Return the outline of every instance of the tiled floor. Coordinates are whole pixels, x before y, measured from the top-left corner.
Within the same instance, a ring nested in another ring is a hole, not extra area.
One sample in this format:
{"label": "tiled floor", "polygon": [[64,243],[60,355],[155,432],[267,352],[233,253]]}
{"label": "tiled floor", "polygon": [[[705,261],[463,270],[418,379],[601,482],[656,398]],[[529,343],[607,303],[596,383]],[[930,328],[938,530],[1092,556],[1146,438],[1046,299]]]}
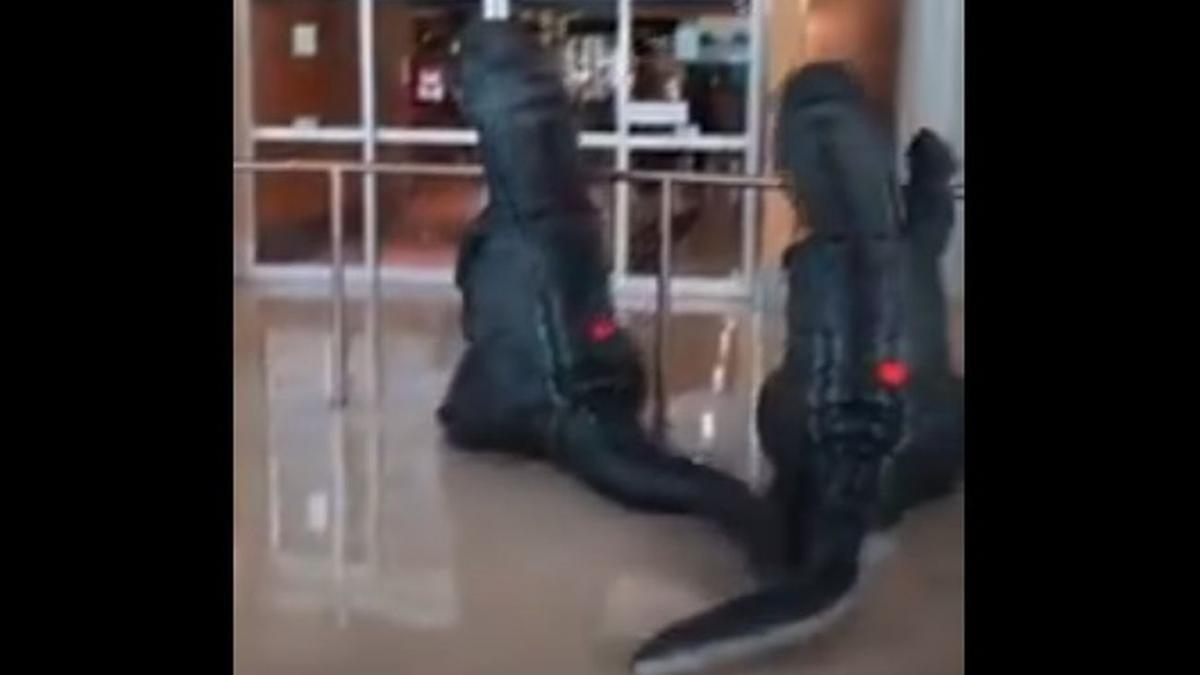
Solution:
{"label": "tiled floor", "polygon": [[[359,306],[351,309],[351,407],[335,414],[326,403],[329,305],[321,301],[266,299],[242,291],[235,297],[235,661],[238,674],[582,675],[623,673],[637,643],[666,624],[750,587],[738,552],[702,524],[686,518],[648,516],[622,510],[543,464],[457,454],[444,448],[432,416],[461,346],[455,295],[447,293],[387,302],[382,312],[382,414],[372,415],[365,401],[366,365]],[[963,671],[963,559],[961,498],[916,512],[899,530],[897,552],[876,571],[857,610],[838,627],[809,645],[719,673],[837,675],[954,675]],[[747,414],[759,377],[777,360],[778,322],[735,310],[725,314],[682,314],[673,320],[669,375],[673,437],[682,446],[746,480],[761,481],[766,470],[755,452]],[[644,335],[650,318],[636,313],[628,321]]]}

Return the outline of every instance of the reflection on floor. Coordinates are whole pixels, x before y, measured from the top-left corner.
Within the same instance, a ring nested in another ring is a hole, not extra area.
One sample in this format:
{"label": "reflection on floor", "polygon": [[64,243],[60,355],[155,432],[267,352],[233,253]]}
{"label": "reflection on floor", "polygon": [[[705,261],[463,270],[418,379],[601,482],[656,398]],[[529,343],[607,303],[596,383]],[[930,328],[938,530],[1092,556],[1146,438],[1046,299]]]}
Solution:
{"label": "reflection on floor", "polygon": [[[235,667],[240,675],[294,674],[579,675],[624,673],[634,646],[659,627],[749,587],[739,555],[724,540],[694,520],[627,513],[542,464],[458,454],[443,447],[432,415],[460,349],[457,299],[449,293],[386,302],[382,312],[382,401],[377,415],[366,402],[368,375],[360,305],[351,309],[351,407],[337,414],[326,405],[329,305],[321,301],[270,299],[239,292],[235,317]],[[961,500],[955,500],[918,511],[901,529],[897,551],[870,582],[860,608],[836,630],[802,648],[721,673],[759,674],[952,675],[963,672],[963,569]],[[778,323],[740,310],[721,314],[682,314],[674,319],[668,369],[673,437],[698,458],[760,485],[768,470],[755,452],[749,420],[751,400],[763,371],[778,359]],[[625,318],[648,345],[649,315],[634,312]]]}

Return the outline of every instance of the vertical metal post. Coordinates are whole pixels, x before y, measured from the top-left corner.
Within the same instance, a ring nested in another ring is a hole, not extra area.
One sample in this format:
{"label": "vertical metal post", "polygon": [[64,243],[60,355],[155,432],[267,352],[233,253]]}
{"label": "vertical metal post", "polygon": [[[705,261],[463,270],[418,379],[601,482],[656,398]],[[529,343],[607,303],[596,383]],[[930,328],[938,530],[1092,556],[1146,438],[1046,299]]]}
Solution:
{"label": "vertical metal post", "polygon": [[365,341],[367,390],[368,404],[366,414],[367,430],[366,453],[368,488],[365,527],[366,554],[368,565],[377,570],[380,564],[379,533],[382,460],[382,381],[381,290],[381,264],[379,252],[377,219],[367,220],[365,231],[365,254],[369,275],[369,288],[366,312]]}
{"label": "vertical metal post", "polygon": [[367,429],[366,440],[366,471],[367,477],[365,529],[364,535],[366,560],[368,565],[373,571],[378,572],[382,562],[380,539],[381,528],[383,460],[382,449],[382,416],[378,408],[371,408],[366,416]]}
{"label": "vertical metal post", "polygon": [[762,456],[757,425],[758,408],[760,388],[764,378],[764,358],[762,341],[764,337],[762,309],[758,307],[751,307],[750,312],[751,329],[749,342],[751,375],[749,385],[749,413],[747,421],[747,478],[751,486],[758,488],[762,482]]}
{"label": "vertical metal post", "polygon": [[365,230],[365,255],[369,273],[369,290],[366,317],[366,371],[369,404],[366,417],[368,426],[366,443],[368,486],[366,528],[366,552],[368,564],[377,570],[381,562],[379,542],[380,524],[380,510],[382,471],[382,402],[383,358],[381,327],[381,262],[379,253],[377,220],[368,219]]}
{"label": "vertical metal post", "polygon": [[[367,381],[367,395],[373,410],[377,411],[382,397],[382,355],[380,315],[381,309],[381,265],[379,248],[378,223],[377,218],[368,218],[365,223],[365,238],[364,255],[368,269],[368,296],[365,321],[365,356],[367,361],[365,370]],[[368,170],[367,175],[374,175],[373,171]]]}
{"label": "vertical metal post", "polygon": [[[368,271],[369,295],[365,320],[365,335],[368,364],[366,371],[367,396],[373,403],[378,401],[380,389],[378,374],[371,366],[378,363],[378,314],[380,274],[379,265],[379,241],[377,173],[368,168],[362,175],[363,188],[364,250],[363,254]],[[363,128],[362,158],[364,163],[375,163],[377,150],[376,67],[374,21],[375,0],[358,0],[359,83],[360,89],[360,117]]]}
{"label": "vertical metal post", "polygon": [[335,408],[344,407],[347,401],[346,373],[347,369],[345,290],[345,268],[343,247],[344,241],[342,182],[342,167],[334,166],[329,169],[332,253],[331,270],[332,320],[331,360],[332,364],[331,403]]}
{"label": "vertical metal post", "polygon": [[670,312],[672,245],[672,199],[673,181],[669,178],[665,178],[660,181],[661,195],[659,221],[659,255],[657,275],[657,291],[655,337],[654,386],[654,430],[660,440],[666,438],[668,425],[666,396],[665,370]]}
{"label": "vertical metal post", "polygon": [[[250,0],[233,0],[234,19],[233,23],[234,99],[234,157],[249,158],[255,155],[255,145],[252,139],[254,130],[251,33],[251,19]],[[256,263],[256,230],[255,185],[257,178],[254,172],[245,172],[234,176],[235,277],[248,276]]]}
{"label": "vertical metal post", "polygon": [[[377,145],[376,92],[375,88],[376,72],[374,21],[374,0],[358,0],[359,80],[360,92],[360,118],[363,129],[363,142],[361,147],[362,161],[369,164],[376,161]],[[378,226],[377,173],[368,169],[362,173],[362,194],[364,229],[366,238],[364,256],[370,257],[378,248]],[[375,242],[369,239],[375,235]]]}
{"label": "vertical metal post", "polygon": [[281,505],[281,493],[279,485],[280,478],[279,473],[279,461],[273,448],[268,448],[267,468],[268,480],[267,492],[268,496],[268,536],[270,547],[273,552],[279,551],[281,547],[282,522]]}
{"label": "vertical metal post", "polygon": [[[750,0],[749,28],[750,32],[750,57],[748,67],[746,114],[746,147],[744,153],[743,173],[756,176],[760,174],[763,154],[764,135],[762,130],[764,125],[763,98],[767,85],[765,76],[767,52],[764,38],[766,3],[762,0]],[[749,295],[757,301],[760,286],[757,272],[759,256],[758,220],[763,193],[760,189],[744,188],[742,192],[741,275]]]}
{"label": "vertical metal post", "polygon": [[333,589],[333,603],[338,626],[343,628],[347,625],[348,615],[345,597],[346,539],[346,522],[349,510],[347,507],[348,481],[346,462],[346,411],[338,409],[333,411],[330,421],[330,444],[332,476],[332,527],[331,546]]}
{"label": "vertical metal post", "polygon": [[[632,79],[632,29],[633,17],[632,0],[617,0],[617,42],[614,62],[615,94],[614,98],[616,126],[615,168],[622,172],[630,169],[628,104],[630,98]],[[629,240],[629,226],[632,186],[628,180],[620,180],[615,186],[613,256],[613,275],[616,285],[620,286],[626,282],[628,274]]]}

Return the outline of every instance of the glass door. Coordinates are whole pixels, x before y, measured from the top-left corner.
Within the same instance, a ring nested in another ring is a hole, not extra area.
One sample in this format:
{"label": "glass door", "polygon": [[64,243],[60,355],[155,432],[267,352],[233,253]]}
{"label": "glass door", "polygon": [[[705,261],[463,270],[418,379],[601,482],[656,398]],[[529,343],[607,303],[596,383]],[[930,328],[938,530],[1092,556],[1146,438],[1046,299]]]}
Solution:
{"label": "glass door", "polygon": [[[252,106],[251,147],[256,156],[392,162],[474,163],[478,161],[475,134],[465,123],[448,89],[447,69],[454,57],[457,31],[478,15],[518,20],[561,59],[564,81],[575,105],[587,162],[597,168],[635,168],[758,173],[759,165],[762,55],[761,0],[244,0],[249,3]],[[363,233],[369,222],[378,227],[384,277],[452,280],[453,252],[463,232],[487,199],[479,180],[367,175],[347,177],[344,209],[347,261],[363,273]],[[678,287],[740,295],[750,289],[758,195],[749,190],[679,188],[671,229],[677,255]],[[326,275],[329,252],[327,191],[317,177],[262,175],[255,176],[252,260],[254,272],[298,277]],[[635,287],[653,284],[657,221],[658,186],[599,183],[592,188],[608,232],[616,287]]]}

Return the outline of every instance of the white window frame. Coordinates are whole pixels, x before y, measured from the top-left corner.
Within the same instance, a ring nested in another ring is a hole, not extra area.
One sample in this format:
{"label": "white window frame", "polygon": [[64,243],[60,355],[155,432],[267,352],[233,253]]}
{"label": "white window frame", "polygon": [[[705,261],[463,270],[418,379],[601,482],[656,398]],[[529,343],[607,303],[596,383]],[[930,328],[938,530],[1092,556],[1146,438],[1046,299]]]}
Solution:
{"label": "white window frame", "polygon": [[[750,56],[745,105],[745,133],[684,135],[630,133],[628,116],[631,75],[632,35],[635,0],[613,0],[617,10],[617,49],[615,68],[620,83],[615,99],[616,129],[611,132],[582,132],[582,148],[612,150],[616,170],[629,170],[634,151],[692,151],[737,153],[741,157],[744,174],[755,175],[761,171],[766,60],[764,21],[767,0],[748,0],[750,39]],[[479,142],[475,130],[456,128],[379,127],[376,117],[375,0],[357,0],[360,125],[306,128],[254,124],[253,101],[246,106],[253,154],[260,142],[293,142],[319,144],[360,144],[362,161],[374,163],[379,145],[459,146],[472,148]],[[743,194],[740,226],[741,253],[738,270],[730,277],[700,276],[676,276],[672,283],[672,294],[706,297],[748,297],[755,286],[760,192],[748,188]],[[653,276],[630,274],[628,264],[630,192],[628,182],[618,181],[614,187],[614,255],[612,281],[614,288],[637,296],[653,290]],[[250,258],[251,279],[286,282],[316,282],[329,278],[329,267],[318,264],[280,265],[257,261],[254,222],[244,230],[251,241],[245,242]],[[387,265],[381,271],[382,280],[452,284],[453,269]],[[376,175],[367,172],[362,179],[364,225],[370,228],[378,217]],[[515,0],[480,0],[483,16],[490,18],[508,18]],[[365,276],[365,265],[348,268],[348,282]],[[245,6],[240,16],[252,21],[251,0],[240,0]],[[234,45],[247,51],[245,60],[253,70],[251,44]],[[254,34],[252,25],[245,33],[247,44]]]}

